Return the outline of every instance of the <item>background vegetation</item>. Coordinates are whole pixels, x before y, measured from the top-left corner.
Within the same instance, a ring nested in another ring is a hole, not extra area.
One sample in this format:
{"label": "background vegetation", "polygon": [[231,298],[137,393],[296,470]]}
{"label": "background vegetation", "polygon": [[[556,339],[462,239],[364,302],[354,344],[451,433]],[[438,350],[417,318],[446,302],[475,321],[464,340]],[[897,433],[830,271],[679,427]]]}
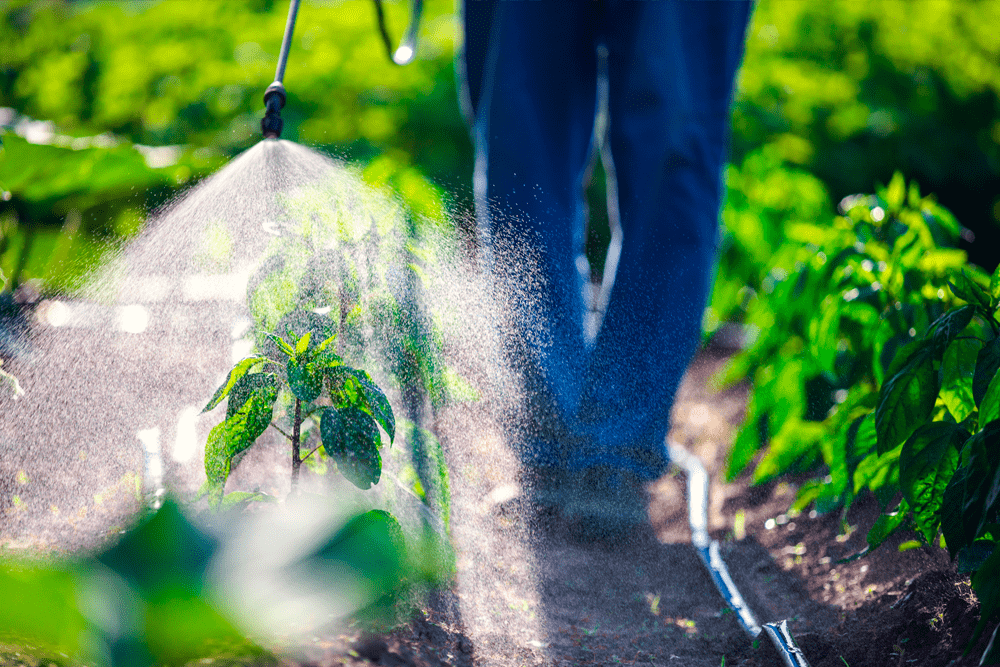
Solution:
{"label": "background vegetation", "polygon": [[[9,193],[0,204],[0,267],[15,286],[37,279],[48,289],[68,288],[81,268],[111,243],[135,234],[150,210],[257,141],[262,92],[272,78],[288,3],[265,0],[224,0],[208,3],[139,2],[117,3],[13,0],[0,7],[0,99],[4,152],[0,159],[0,188]],[[826,207],[850,194],[869,191],[899,170],[939,198],[980,241],[959,241],[977,263],[991,271],[1000,211],[1000,38],[992,28],[1000,19],[1000,2],[832,1],[819,4],[761,1],[756,8],[734,110],[733,163],[738,166],[765,147],[779,166],[794,167],[819,179],[827,195],[809,199]],[[454,205],[469,206],[472,150],[459,109],[454,68],[458,22],[452,0],[426,2],[418,60],[403,69],[388,63],[375,30],[373,5],[366,0],[305,1],[286,75],[289,96],[283,136],[362,163],[384,155],[403,168],[412,166],[450,193]],[[408,18],[405,2],[386,2],[390,30],[399,35]],[[599,271],[605,229],[592,229],[591,262]],[[767,195],[780,208],[802,207],[791,193]]]}

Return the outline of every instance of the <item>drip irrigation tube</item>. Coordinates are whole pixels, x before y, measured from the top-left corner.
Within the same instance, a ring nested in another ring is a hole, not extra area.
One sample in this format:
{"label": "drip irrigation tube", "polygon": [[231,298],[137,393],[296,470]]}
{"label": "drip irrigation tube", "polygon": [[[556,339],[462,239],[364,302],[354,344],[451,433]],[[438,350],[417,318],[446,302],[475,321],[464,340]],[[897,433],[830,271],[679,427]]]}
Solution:
{"label": "drip irrigation tube", "polygon": [[666,444],[670,460],[684,470],[687,479],[689,519],[692,536],[692,544],[709,573],[714,584],[727,604],[734,611],[741,626],[751,639],[757,639],[762,632],[767,635],[787,667],[810,667],[788,628],[787,620],[771,623],[760,624],[737,589],[719,552],[719,543],[709,537],[707,516],[708,500],[708,476],[700,460],[681,446],[668,440]]}

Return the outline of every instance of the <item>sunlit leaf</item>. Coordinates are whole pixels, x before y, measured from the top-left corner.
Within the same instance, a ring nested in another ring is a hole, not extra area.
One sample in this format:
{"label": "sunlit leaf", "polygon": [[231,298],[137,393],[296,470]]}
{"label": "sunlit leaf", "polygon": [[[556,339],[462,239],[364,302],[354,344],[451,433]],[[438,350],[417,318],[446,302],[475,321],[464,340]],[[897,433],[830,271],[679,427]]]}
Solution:
{"label": "sunlit leaf", "polygon": [[240,378],[232,387],[227,405],[227,418],[233,416],[257,392],[262,391],[266,393],[277,390],[278,384],[277,376],[272,373],[251,373]]}
{"label": "sunlit leaf", "polygon": [[231,369],[225,381],[216,391],[202,412],[206,412],[211,410],[219,404],[230,392],[235,384],[245,375],[258,364],[268,361],[265,357],[251,357],[241,361]]}
{"label": "sunlit leaf", "polygon": [[269,425],[272,417],[273,405],[278,393],[277,379],[271,374],[256,374],[263,376],[260,380],[255,380],[256,386],[250,387],[246,399],[241,406],[210,431],[205,450],[205,467],[207,478],[214,486],[213,497],[221,501],[221,493],[229,474],[232,459],[239,453],[250,447]]}
{"label": "sunlit leaf", "polygon": [[191,595],[183,589],[163,592],[149,601],[144,610],[144,622],[142,638],[146,647],[158,665],[183,665],[205,661],[214,662],[212,657],[218,655],[230,660],[243,655],[245,660],[264,657],[265,652],[256,646],[205,598]]}
{"label": "sunlit leaf", "polygon": [[47,650],[73,655],[79,652],[81,640],[85,640],[87,623],[81,609],[85,604],[79,598],[79,584],[71,573],[60,569],[46,567],[38,563],[19,563],[6,557],[0,564],[0,634],[4,639],[25,642]]}
{"label": "sunlit leaf", "polygon": [[300,356],[308,349],[310,340],[312,335],[312,331],[306,331],[297,341],[294,347],[295,349],[296,356]]}
{"label": "sunlit leaf", "polygon": [[942,387],[939,396],[957,422],[962,422],[976,409],[973,394],[973,378],[976,365],[977,355],[983,344],[980,340],[970,337],[962,337],[952,341],[945,351],[942,362]]}

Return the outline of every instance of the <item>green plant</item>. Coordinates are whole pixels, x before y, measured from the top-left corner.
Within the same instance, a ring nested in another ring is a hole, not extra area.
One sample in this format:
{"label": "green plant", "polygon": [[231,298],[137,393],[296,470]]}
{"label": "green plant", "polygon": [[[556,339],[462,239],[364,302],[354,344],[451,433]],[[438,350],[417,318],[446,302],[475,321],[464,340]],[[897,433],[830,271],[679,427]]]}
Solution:
{"label": "green plant", "polygon": [[735,357],[727,370],[729,380],[750,375],[754,380],[746,419],[729,456],[728,473],[735,476],[757,457],[753,478],[760,482],[788,472],[821,473],[801,486],[793,507],[800,510],[813,502],[821,511],[849,507],[859,492],[872,491],[885,510],[868,533],[868,553],[902,526],[912,526],[926,543],[936,543],[938,534],[961,569],[973,573],[973,586],[983,608],[973,640],[1000,611],[1000,410],[1000,270],[991,278],[967,263],[963,252],[941,246],[953,241],[960,229],[954,218],[898,175],[876,195],[852,197],[842,203],[843,214],[829,228],[813,225],[790,226],[772,262],[767,285],[748,307],[746,321],[761,331],[753,345]]}
{"label": "green plant", "polygon": [[973,645],[989,622],[1000,616],[1000,267],[987,282],[977,273],[960,272],[951,288],[962,301],[928,326],[921,337],[896,353],[874,413],[877,451],[881,454],[898,449],[899,482],[903,498],[893,513],[881,517],[868,536],[869,548],[876,548],[887,536],[904,525],[911,525],[925,542],[933,543],[941,533],[942,541],[962,572],[972,572],[972,585],[981,604],[980,619],[969,645]]}
{"label": "green plant", "polygon": [[898,176],[877,195],[855,197],[842,202],[843,214],[824,224],[795,220],[786,225],[784,242],[776,249],[758,289],[753,291],[744,320],[753,343],[733,358],[720,379],[727,383],[747,376],[754,379],[745,421],[731,449],[726,474],[731,478],[743,471],[762,450],[753,472],[754,482],[762,482],[787,472],[825,468],[824,475],[801,488],[797,504],[799,509],[815,501],[822,510],[850,504],[854,496],[867,487],[887,503],[898,489],[895,463],[899,452],[876,452],[872,410],[894,354],[956,301],[947,282],[966,264],[964,252],[938,246],[958,235],[959,226],[949,213]]}
{"label": "green plant", "polygon": [[[321,446],[337,465],[338,470],[358,488],[366,489],[380,480],[382,470],[380,425],[393,441],[395,434],[395,418],[389,401],[366,372],[347,366],[331,347],[337,336],[336,323],[329,317],[307,311],[295,311],[278,324],[284,335],[267,333],[263,354],[245,359],[235,365],[203,410],[211,410],[228,397],[226,418],[210,432],[205,451],[206,491],[212,504],[242,502],[251,497],[244,493],[223,496],[233,457],[250,448],[270,425],[276,428],[291,442],[291,481],[293,492],[297,487],[301,463]],[[293,412],[291,433],[286,433],[272,423],[274,406],[283,392],[289,395]],[[303,446],[318,439],[320,444],[303,456]],[[319,434],[317,438],[303,438],[309,432]]]}
{"label": "green plant", "polygon": [[[243,594],[249,569],[253,588],[292,578],[309,584],[299,591],[287,591],[302,621],[302,609],[316,603],[300,599],[301,590],[340,597],[339,608],[354,621],[377,621],[391,616],[402,592],[416,580],[431,573],[420,568],[420,549],[406,550],[399,524],[387,512],[375,510],[348,517],[325,534],[312,531],[301,555],[274,568],[262,565],[260,554],[231,548],[238,538],[260,539],[274,527],[249,523],[219,540],[190,521],[179,504],[169,497],[160,509],[142,516],[112,544],[97,554],[55,558],[14,559],[7,553],[0,555],[0,650],[21,654],[20,662],[60,665],[94,664],[112,667],[144,667],[217,662],[232,665],[276,665],[280,661],[255,643],[274,636],[278,628],[264,628],[264,635],[249,639],[241,628],[258,609],[233,609],[232,596]],[[295,523],[300,515],[283,516],[282,524]]]}

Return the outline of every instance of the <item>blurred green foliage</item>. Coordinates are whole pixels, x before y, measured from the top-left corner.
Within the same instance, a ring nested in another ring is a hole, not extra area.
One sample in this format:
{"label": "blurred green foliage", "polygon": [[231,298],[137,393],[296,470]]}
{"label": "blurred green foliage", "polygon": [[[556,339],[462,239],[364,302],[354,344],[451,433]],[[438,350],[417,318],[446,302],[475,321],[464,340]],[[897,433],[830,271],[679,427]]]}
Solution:
{"label": "blurred green foliage", "polygon": [[969,248],[972,260],[991,270],[995,265],[1000,217],[1000,100],[1000,3],[990,1],[914,2],[907,0],[793,2],[759,1],[749,33],[733,118],[734,162],[763,145],[775,145],[784,163],[799,165],[821,178],[835,201],[856,192],[867,192],[899,170],[933,193],[981,239]]}
{"label": "blurred green foliage", "polygon": [[[0,190],[12,194],[0,207],[0,265],[15,285],[36,278],[48,289],[69,289],[109,243],[134,234],[146,213],[257,140],[263,90],[271,80],[285,22],[287,2],[232,0],[207,3],[149,2],[114,3],[14,0],[0,6],[0,105],[17,113],[3,113],[5,154],[0,155]],[[991,270],[1000,210],[1000,39],[993,28],[1000,20],[1000,3],[971,0],[935,3],[837,0],[821,3],[761,1],[756,5],[734,107],[733,163],[740,166],[762,147],[770,147],[777,169],[790,166],[819,177],[833,201],[887,181],[897,169],[937,195],[981,240],[967,248],[973,261]],[[368,0],[337,2],[306,1],[300,13],[285,80],[288,91],[284,136],[353,160],[368,161],[381,154],[399,170],[414,169],[447,189],[453,205],[468,207],[473,152],[458,108],[454,67],[458,23],[452,0],[427,2],[416,62],[402,69],[385,58]],[[406,2],[387,2],[389,29],[398,36],[408,19]],[[607,234],[595,228],[588,249],[593,267],[600,271]],[[604,186],[597,182],[591,195],[598,201]],[[177,146],[172,153],[147,147]]]}
{"label": "blurred green foliage", "polygon": [[[364,627],[384,627],[406,613],[415,586],[436,580],[442,574],[427,551],[431,547],[423,538],[405,535],[397,521],[387,512],[374,510],[345,517],[340,523],[319,531],[313,523],[308,545],[286,545],[293,554],[278,564],[263,566],[250,553],[233,560],[227,551],[237,539],[268,539],[273,528],[249,522],[240,525],[240,538],[232,531],[221,541],[197,525],[170,499],[159,510],[150,512],[100,553],[63,558],[16,558],[5,552],[0,559],[0,658],[37,664],[137,667],[219,661],[223,664],[277,665],[280,661],[249,639],[240,627],[255,610],[242,610],[240,619],[232,617],[222,591],[233,585],[282,585],[281,594],[292,600],[306,592],[353,590],[342,604],[351,621]],[[299,617],[287,619],[296,627],[309,625],[307,609],[324,610],[312,600],[296,607]],[[270,641],[287,641],[272,627]],[[295,523],[303,517],[287,516],[282,521]],[[254,572],[249,579],[232,569]],[[231,513],[226,520],[239,521]]]}

